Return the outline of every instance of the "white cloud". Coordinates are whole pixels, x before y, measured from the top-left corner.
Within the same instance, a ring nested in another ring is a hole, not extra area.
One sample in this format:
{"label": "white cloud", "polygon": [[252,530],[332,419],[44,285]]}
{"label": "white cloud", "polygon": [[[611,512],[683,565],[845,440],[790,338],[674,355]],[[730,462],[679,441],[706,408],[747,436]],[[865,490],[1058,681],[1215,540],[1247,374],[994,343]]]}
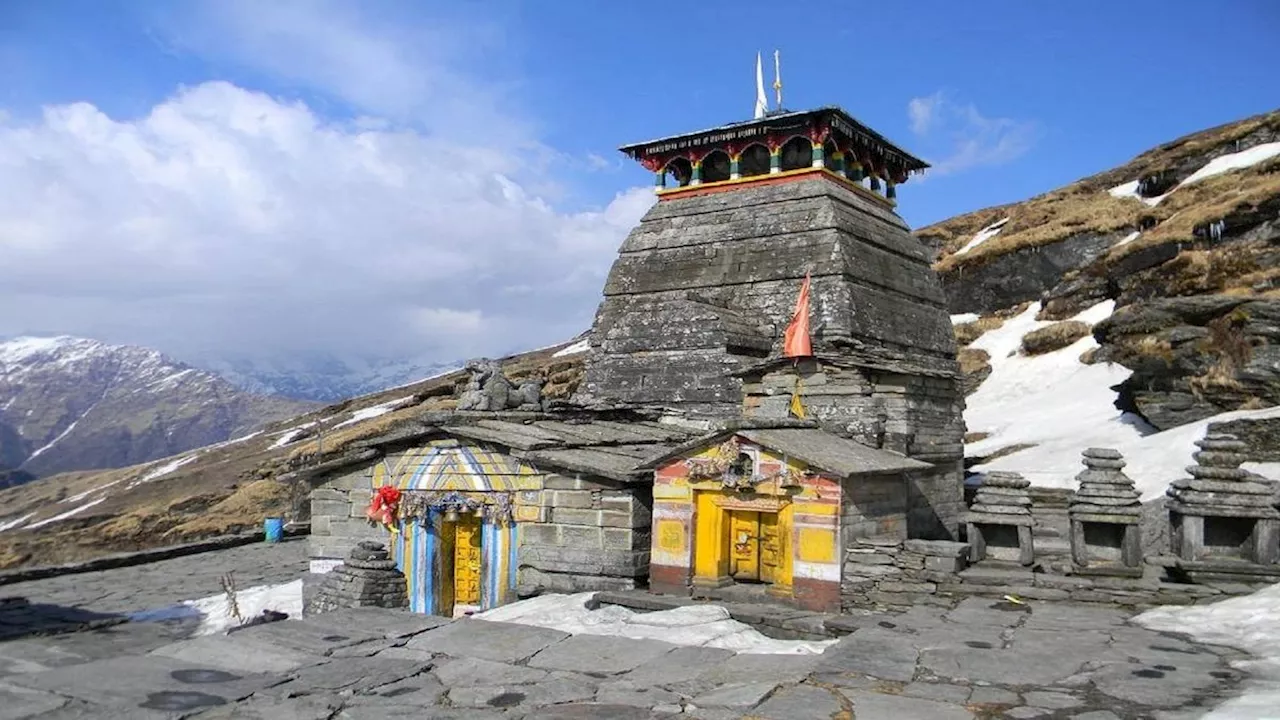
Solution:
{"label": "white cloud", "polygon": [[[179,354],[357,350],[380,356],[411,353],[445,361],[543,344],[574,335],[590,322],[602,282],[622,238],[654,200],[648,188],[621,193],[602,211],[562,214],[528,189],[554,180],[522,155],[484,142],[376,122],[328,122],[301,102],[282,100],[222,82],[212,82],[181,90],[138,119],[114,119],[87,103],[50,107],[35,122],[0,121],[0,336],[34,328],[146,344]],[[507,289],[522,286],[533,290],[513,296]]]}
{"label": "white cloud", "polygon": [[935,118],[935,112],[938,106],[943,100],[941,90],[929,96],[913,98],[909,101],[907,109],[912,132],[918,134],[928,134]]}
{"label": "white cloud", "polygon": [[1039,130],[1035,122],[1003,118],[991,118],[982,114],[973,103],[957,103],[941,90],[931,95],[914,98],[908,102],[907,111],[912,131],[919,136],[918,140],[928,151],[925,156],[931,162],[933,174],[941,175],[959,172],[977,167],[999,165],[1015,160],[1030,150],[1038,138]]}

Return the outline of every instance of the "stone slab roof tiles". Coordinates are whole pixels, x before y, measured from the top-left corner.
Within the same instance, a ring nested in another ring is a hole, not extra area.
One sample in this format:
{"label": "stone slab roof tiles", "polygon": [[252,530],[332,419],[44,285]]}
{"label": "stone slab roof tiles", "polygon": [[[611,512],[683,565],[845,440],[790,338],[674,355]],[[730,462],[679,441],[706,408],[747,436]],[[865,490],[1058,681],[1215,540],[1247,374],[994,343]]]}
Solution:
{"label": "stone slab roof tiles", "polygon": [[1275,483],[1258,481],[1255,475],[1238,466],[1249,458],[1244,452],[1248,446],[1232,434],[1209,434],[1195,443],[1201,449],[1192,455],[1197,464],[1185,468],[1192,477],[1175,480],[1166,491],[1170,499],[1169,508],[1185,515],[1225,517],[1280,518],[1278,490]]}
{"label": "stone slab roof tiles", "polygon": [[1017,473],[993,471],[986,474],[965,517],[965,521],[971,523],[980,523],[1030,526],[1034,524],[1031,509],[1032,502],[1027,491],[1030,482]]}
{"label": "stone slab roof tiles", "polygon": [[1086,521],[1137,523],[1141,516],[1141,500],[1132,480],[1121,471],[1126,464],[1118,450],[1102,448],[1088,448],[1083,453],[1083,463],[1087,468],[1075,477],[1080,484],[1069,505],[1069,513],[1074,518]]}
{"label": "stone slab roof tiles", "polygon": [[803,462],[817,470],[840,478],[871,474],[886,474],[931,469],[932,465],[860,443],[813,427],[757,427],[722,430],[696,438],[644,463],[639,469],[650,469],[690,451],[706,446],[732,434],[737,435],[767,448]]}

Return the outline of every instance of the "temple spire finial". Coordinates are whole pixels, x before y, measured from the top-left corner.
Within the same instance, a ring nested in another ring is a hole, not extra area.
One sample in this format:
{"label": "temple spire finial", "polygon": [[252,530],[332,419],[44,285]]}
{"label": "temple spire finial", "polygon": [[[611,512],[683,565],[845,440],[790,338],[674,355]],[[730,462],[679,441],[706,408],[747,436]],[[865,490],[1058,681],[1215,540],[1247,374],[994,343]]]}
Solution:
{"label": "temple spire finial", "polygon": [[756,77],[756,100],[754,114],[755,119],[763,118],[767,114],[768,110],[767,98],[765,93],[762,66],[761,54],[757,52]]}
{"label": "temple spire finial", "polygon": [[775,79],[772,87],[774,88],[776,99],[776,110],[781,111],[783,107],[782,102],[782,83],[780,75],[780,52],[776,49],[774,54],[775,68]]}

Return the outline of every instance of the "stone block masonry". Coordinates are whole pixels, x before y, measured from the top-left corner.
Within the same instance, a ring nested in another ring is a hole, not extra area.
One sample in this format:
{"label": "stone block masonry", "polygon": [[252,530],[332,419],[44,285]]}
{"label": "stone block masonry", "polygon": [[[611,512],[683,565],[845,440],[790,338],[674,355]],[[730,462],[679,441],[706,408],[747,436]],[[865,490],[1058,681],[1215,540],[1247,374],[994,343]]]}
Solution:
{"label": "stone block masonry", "polygon": [[841,582],[841,612],[848,613],[873,608],[906,608],[917,604],[949,603],[958,597],[977,596],[1003,600],[1007,595],[1022,600],[1060,600],[1117,605],[1137,609],[1168,605],[1206,604],[1230,595],[1248,594],[1264,585],[1236,583],[1178,583],[1159,580],[1161,558],[1147,558],[1148,578],[1071,576],[1054,572],[1035,572],[1015,564],[975,567],[968,566],[970,546],[963,542],[869,538],[855,541],[846,549]]}
{"label": "stone block masonry", "polygon": [[311,497],[311,534],[308,540],[312,572],[326,572],[339,564],[363,541],[386,542],[386,531],[369,523],[364,514],[371,499],[372,466],[366,466],[335,476],[313,491]]}
{"label": "stone block masonry", "polygon": [[642,583],[648,572],[650,553],[650,525],[652,514],[652,488],[644,484],[627,484],[605,479],[551,473],[545,476],[540,501],[542,521],[520,524],[518,594],[524,596],[547,592],[573,593],[588,590],[612,590],[631,589]]}
{"label": "stone block masonry", "polygon": [[405,577],[396,567],[384,545],[370,541],[363,541],[352,551],[346,561],[327,575],[316,595],[309,604],[307,610],[308,614],[327,612],[344,608],[361,607],[401,608],[408,606]]}

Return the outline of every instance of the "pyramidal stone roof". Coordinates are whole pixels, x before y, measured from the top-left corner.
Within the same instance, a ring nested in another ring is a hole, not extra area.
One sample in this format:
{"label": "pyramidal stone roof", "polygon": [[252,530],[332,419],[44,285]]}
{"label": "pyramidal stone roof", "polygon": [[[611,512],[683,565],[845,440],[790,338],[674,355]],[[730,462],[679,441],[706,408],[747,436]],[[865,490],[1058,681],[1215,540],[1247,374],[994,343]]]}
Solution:
{"label": "pyramidal stone roof", "polygon": [[811,274],[811,322],[814,352],[848,362],[913,374],[952,377],[957,375],[953,332],[941,287],[926,250],[896,213],[838,180],[818,174],[776,184],[745,185],[730,192],[670,199],[656,204],[627,237],[610,272],[591,335],[592,346],[578,402],[591,406],[677,407],[692,414],[735,415],[741,400],[741,380],[732,374],[767,357],[780,355],[782,334],[791,317],[802,280]]}

